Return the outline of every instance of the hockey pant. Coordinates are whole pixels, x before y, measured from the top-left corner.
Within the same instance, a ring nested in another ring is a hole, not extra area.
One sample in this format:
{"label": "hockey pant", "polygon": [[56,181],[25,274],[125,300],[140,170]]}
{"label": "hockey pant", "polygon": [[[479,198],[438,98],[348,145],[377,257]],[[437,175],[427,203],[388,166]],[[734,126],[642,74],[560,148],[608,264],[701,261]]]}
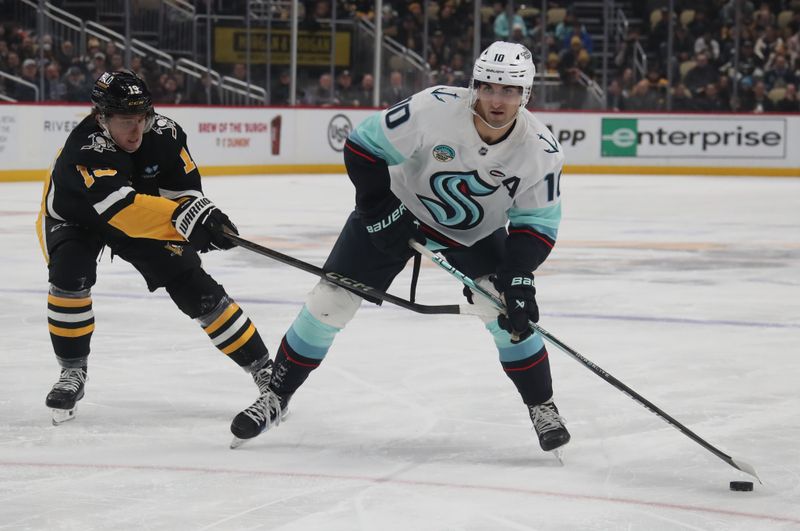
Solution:
{"label": "hockey pant", "polygon": [[[275,365],[271,387],[279,396],[290,397],[325,357],[336,335],[352,319],[361,303],[363,298],[322,279],[311,291],[304,306],[283,338],[275,358]],[[502,368],[515,385],[525,404],[536,405],[550,399],[553,393],[548,354],[540,335],[535,333],[521,343],[513,344],[509,333],[498,326],[496,318],[488,318],[483,321],[497,347]],[[324,266],[324,271],[333,271],[383,291],[387,290],[393,280],[405,266],[405,260],[398,260],[379,251],[371,244],[366,231],[354,211],[350,216]],[[495,290],[488,278],[500,262],[504,251],[505,229],[499,230],[470,247],[453,247],[442,251],[449,262],[469,276],[478,280],[486,289]],[[476,295],[474,304],[483,304]]]}
{"label": "hockey pant", "polygon": [[[132,264],[144,278],[151,292],[163,286],[181,311],[198,322],[216,347],[247,371],[260,368],[268,358],[268,353],[254,325],[238,305],[228,297],[223,287],[202,269],[199,255],[187,244],[146,239],[123,238],[108,244],[113,254]],[[55,353],[61,367],[79,367],[87,364],[94,324],[91,290],[96,281],[97,260],[105,244],[100,237],[81,226],[48,218],[43,233],[47,253],[50,288],[48,296],[48,328]]]}

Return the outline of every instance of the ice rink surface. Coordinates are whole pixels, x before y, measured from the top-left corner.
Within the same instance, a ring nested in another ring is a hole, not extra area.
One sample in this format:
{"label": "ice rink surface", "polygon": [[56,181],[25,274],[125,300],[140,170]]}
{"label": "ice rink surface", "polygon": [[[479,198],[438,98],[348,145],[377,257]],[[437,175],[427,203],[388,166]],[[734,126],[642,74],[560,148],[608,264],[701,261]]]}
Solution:
{"label": "ice rink surface", "polygon": [[[747,478],[554,347],[549,347],[557,401],[572,434],[564,466],[538,448],[525,408],[500,367],[491,338],[474,316],[423,316],[396,307],[365,304],[291,403],[292,415],[283,425],[236,450],[229,450],[231,418],[256,398],[251,378],[214,349],[197,325],[178,311],[163,291],[150,295],[133,267],[104,253],[93,295],[96,324],[86,393],[75,420],[55,428],[43,400],[58,374],[46,325],[47,274],[33,229],[41,195],[39,183],[0,184],[0,218],[2,287],[0,379],[0,529],[309,530],[800,530],[800,179],[563,176],[564,219],[555,251],[536,275],[543,326],[723,451],[754,465],[764,482],[749,493],[728,491],[728,482]],[[346,176],[272,176],[206,179],[205,191],[238,225],[243,236],[320,266],[353,204],[353,190]],[[243,249],[203,255],[206,267],[249,314],[273,352],[316,280],[313,276]],[[459,284],[434,265],[424,264],[418,290],[418,301],[429,304],[461,303]],[[410,271],[406,269],[390,292],[407,297]]]}

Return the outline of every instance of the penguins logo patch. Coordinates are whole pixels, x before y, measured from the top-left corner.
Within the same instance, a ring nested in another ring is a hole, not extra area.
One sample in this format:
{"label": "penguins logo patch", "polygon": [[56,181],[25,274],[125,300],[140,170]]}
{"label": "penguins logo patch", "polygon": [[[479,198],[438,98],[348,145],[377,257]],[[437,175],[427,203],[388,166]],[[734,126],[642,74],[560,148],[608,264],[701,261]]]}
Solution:
{"label": "penguins logo patch", "polygon": [[102,132],[94,132],[89,135],[90,144],[85,145],[80,148],[82,150],[93,150],[99,153],[106,151],[117,152],[113,142],[106,137]]}
{"label": "penguins logo patch", "polygon": [[156,115],[152,128],[152,131],[160,135],[163,135],[165,131],[170,131],[173,139],[177,139],[177,128],[175,122],[165,117],[160,115]]}

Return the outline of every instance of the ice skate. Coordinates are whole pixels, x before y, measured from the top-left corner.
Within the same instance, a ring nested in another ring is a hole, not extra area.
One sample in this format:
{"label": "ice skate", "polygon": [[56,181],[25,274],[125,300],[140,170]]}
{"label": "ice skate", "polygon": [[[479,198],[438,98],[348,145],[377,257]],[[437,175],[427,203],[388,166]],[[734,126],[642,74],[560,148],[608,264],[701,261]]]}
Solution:
{"label": "ice skate", "polygon": [[249,440],[268,430],[272,427],[276,427],[288,417],[288,401],[277,396],[269,387],[272,370],[272,361],[270,360],[263,368],[253,373],[253,378],[260,391],[260,396],[252,405],[236,415],[231,424],[231,431],[234,436],[230,446],[234,450]]}
{"label": "ice skate", "polygon": [[52,409],[52,423],[56,426],[74,418],[77,411],[77,402],[83,398],[84,394],[84,387],[87,376],[87,371],[86,367],[81,367],[77,368],[62,368],[60,378],[53,386],[46,398],[46,405]]}
{"label": "ice skate", "polygon": [[563,417],[559,415],[558,410],[552,400],[549,400],[542,404],[532,406],[528,406],[529,412],[533,425],[538,437],[540,446],[544,451],[552,452],[563,466],[563,446],[567,444],[570,440],[570,435],[565,426]]}

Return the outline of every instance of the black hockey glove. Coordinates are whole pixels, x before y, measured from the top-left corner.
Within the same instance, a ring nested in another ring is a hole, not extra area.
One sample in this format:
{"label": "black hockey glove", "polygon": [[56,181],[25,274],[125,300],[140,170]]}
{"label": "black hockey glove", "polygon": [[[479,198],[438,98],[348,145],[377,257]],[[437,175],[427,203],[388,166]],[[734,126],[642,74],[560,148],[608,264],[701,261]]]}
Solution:
{"label": "black hockey glove", "polygon": [[419,222],[400,200],[393,194],[383,202],[380,208],[375,209],[368,214],[361,211],[361,219],[367,231],[374,246],[384,253],[389,255],[406,258],[410,258],[414,252],[408,245],[409,239],[414,239],[423,245],[426,239],[419,228]]}
{"label": "black hockey glove", "polygon": [[238,234],[237,228],[224,213],[217,208],[210,199],[204,197],[188,199],[178,206],[173,213],[172,222],[178,232],[198,251],[202,253],[217,249],[229,249],[235,246],[225,235],[225,229]]}
{"label": "black hockey glove", "polygon": [[494,283],[506,305],[507,315],[498,315],[498,323],[500,327],[512,334],[512,343],[518,343],[529,337],[533,333],[528,321],[539,322],[539,312],[535,297],[535,289],[533,276],[531,272],[501,270],[495,277]]}

